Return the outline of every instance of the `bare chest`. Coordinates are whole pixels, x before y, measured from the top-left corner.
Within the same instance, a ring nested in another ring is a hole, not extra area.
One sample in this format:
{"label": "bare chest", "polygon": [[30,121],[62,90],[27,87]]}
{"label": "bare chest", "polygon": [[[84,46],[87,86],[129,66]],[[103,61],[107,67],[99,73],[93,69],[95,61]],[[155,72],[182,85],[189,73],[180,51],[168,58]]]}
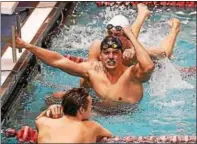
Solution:
{"label": "bare chest", "polygon": [[93,63],[93,67],[92,70],[89,71],[89,81],[88,79],[89,86],[93,88],[97,95],[105,99],[110,99],[128,102],[134,103],[138,101],[142,98],[143,94],[143,91],[142,84],[133,80],[132,79],[130,73],[130,69],[125,69],[125,70],[119,77],[111,79],[109,79],[101,65],[98,63]]}
{"label": "bare chest", "polygon": [[140,100],[143,94],[143,90],[142,85],[128,80],[129,79],[125,77],[125,75],[120,76],[120,78],[113,83],[107,78],[105,74],[100,74],[92,73],[92,75],[90,77],[90,82],[91,86],[97,94],[99,96],[105,99],[110,99],[127,102],[131,102],[132,103],[136,101]]}

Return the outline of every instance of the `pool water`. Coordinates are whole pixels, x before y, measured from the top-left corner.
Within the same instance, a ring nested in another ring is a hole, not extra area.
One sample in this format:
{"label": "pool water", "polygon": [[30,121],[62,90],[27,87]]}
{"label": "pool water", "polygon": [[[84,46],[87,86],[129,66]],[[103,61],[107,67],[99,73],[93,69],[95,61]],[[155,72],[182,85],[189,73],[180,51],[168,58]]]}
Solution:
{"label": "pool water", "polygon": [[[135,110],[128,113],[108,116],[95,115],[90,118],[98,122],[111,131],[114,135],[121,136],[127,136],[131,135],[136,136],[143,136],[154,135],[158,136],[163,135],[196,135],[196,75],[183,78],[178,69],[182,67],[189,67],[196,66],[196,11],[192,9],[164,8],[151,8],[151,17],[146,21],[141,30],[139,40],[144,43],[145,46],[158,46],[159,43],[168,32],[169,28],[166,22],[172,17],[179,18],[182,23],[181,31],[176,42],[173,57],[171,60],[165,59],[158,62],[162,67],[156,69],[150,81],[144,84],[144,97]],[[129,18],[132,23],[136,16],[136,9],[121,7],[105,8],[107,7],[98,8],[94,2],[78,2],[75,9],[62,30],[60,34],[53,39],[51,49],[63,54],[70,54],[76,56],[87,57],[88,49],[91,43],[95,39],[102,39],[105,35],[105,23],[116,14],[122,14]],[[41,73],[37,74],[20,95],[20,100],[21,104],[16,108],[16,113],[13,114],[11,119],[4,124],[3,128],[13,127],[17,129],[24,125],[28,125],[35,127],[34,123],[35,117],[47,107],[44,100],[46,96],[55,91],[63,90],[75,87],[79,87],[79,78],[67,74],[59,70],[40,62],[41,68]],[[3,136],[1,141],[6,143],[11,142],[16,142],[16,139],[8,139]]]}

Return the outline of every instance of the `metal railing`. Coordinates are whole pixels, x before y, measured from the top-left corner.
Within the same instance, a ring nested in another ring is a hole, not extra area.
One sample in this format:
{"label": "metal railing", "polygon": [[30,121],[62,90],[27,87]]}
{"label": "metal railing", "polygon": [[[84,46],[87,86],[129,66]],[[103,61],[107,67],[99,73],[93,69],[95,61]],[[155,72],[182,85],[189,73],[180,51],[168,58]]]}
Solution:
{"label": "metal railing", "polygon": [[[16,28],[13,24],[11,28],[12,32],[12,55],[13,63],[16,63],[17,61],[17,57],[16,46],[16,42],[15,38],[16,32],[18,36],[21,37],[21,29],[20,20],[20,16],[17,12],[16,14]],[[19,49],[19,53],[23,52],[22,51],[22,49]]]}
{"label": "metal railing", "polygon": [[[16,19],[17,27],[16,32],[17,30],[17,34],[21,39],[21,30],[20,17],[19,13],[16,13]],[[22,51],[22,49],[19,49],[19,53],[23,52]]]}
{"label": "metal railing", "polygon": [[[26,7],[26,9],[22,11],[14,13],[14,14],[16,17],[16,26],[12,25],[11,28],[11,33],[12,43],[11,41],[12,45],[12,55],[13,63],[16,63],[17,61],[17,55],[16,46],[15,39],[16,41],[15,37],[16,33],[21,39],[21,25],[20,18],[20,14],[24,12],[29,12],[30,9],[39,8],[58,8],[54,6],[52,6],[48,5],[50,6],[46,6],[32,7]],[[4,37],[6,38],[2,38],[6,41],[10,41],[10,37]],[[22,51],[22,49],[18,49],[20,50],[17,52],[21,53]],[[22,7],[17,7],[20,8]],[[23,6],[22,8],[24,8]]]}

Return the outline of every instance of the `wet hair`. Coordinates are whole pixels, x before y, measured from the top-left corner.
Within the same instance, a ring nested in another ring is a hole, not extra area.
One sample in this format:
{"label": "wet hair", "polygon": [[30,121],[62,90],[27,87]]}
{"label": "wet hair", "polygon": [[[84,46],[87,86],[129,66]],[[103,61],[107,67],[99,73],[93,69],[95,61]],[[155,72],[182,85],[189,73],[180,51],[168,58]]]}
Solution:
{"label": "wet hair", "polygon": [[88,99],[89,93],[83,88],[73,88],[69,90],[68,90],[63,97],[62,105],[64,114],[67,115],[72,116],[76,116],[78,111],[81,108],[79,107],[83,107],[86,110],[88,106]]}
{"label": "wet hair", "polygon": [[101,50],[104,49],[112,48],[115,49],[119,49],[123,52],[122,44],[119,38],[114,36],[106,36],[101,43],[101,47],[100,45]]}

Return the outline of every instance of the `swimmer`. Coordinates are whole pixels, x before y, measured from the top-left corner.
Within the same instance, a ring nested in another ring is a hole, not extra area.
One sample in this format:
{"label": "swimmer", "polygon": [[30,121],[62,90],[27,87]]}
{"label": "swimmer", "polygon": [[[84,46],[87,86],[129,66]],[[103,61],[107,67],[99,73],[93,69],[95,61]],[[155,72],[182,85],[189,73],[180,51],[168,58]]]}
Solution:
{"label": "swimmer", "polygon": [[[92,107],[92,100],[88,93],[86,92],[84,88],[74,88],[64,93],[63,97],[62,106],[60,105],[52,105],[46,110],[39,115],[36,119],[36,124],[38,131],[38,138],[37,142],[40,143],[94,143],[99,139],[106,137],[110,138],[112,135],[108,130],[104,128],[99,124],[93,121],[88,120],[89,118]],[[63,112],[63,116],[61,116],[62,114]],[[52,118],[48,118],[51,117],[52,115]]]}
{"label": "swimmer", "polygon": [[136,38],[130,29],[130,27],[123,27],[123,32],[129,39],[133,45],[136,54],[137,64],[128,67],[122,64],[123,60],[123,47],[121,42],[118,37],[110,36],[105,37],[101,43],[100,50],[100,61],[89,61],[81,63],[76,63],[66,58],[62,55],[56,52],[49,50],[27,43],[21,39],[16,35],[16,47],[19,49],[25,48],[27,50],[31,52],[40,59],[47,64],[51,66],[59,69],[71,75],[80,77],[85,78],[90,88],[93,88],[97,95],[105,99],[109,99],[118,101],[127,102],[133,104],[137,103],[142,99],[143,95],[143,87],[142,83],[148,81],[154,69],[154,64],[146,50],[144,48]]}
{"label": "swimmer", "polygon": [[[114,17],[108,22],[108,23],[106,27],[108,35],[112,35],[119,38],[121,40],[124,52],[123,55],[123,61],[124,65],[128,66],[132,64],[130,63],[136,58],[135,54],[135,50],[132,43],[129,39],[124,33],[123,31],[123,27],[128,26],[130,25],[128,19],[122,15],[118,15]],[[147,48],[146,49],[150,57],[162,58],[166,57],[170,58],[172,54],[177,35],[179,34],[180,30],[180,20],[176,19],[177,18],[173,18],[168,21],[168,24],[171,28],[170,33],[162,40],[159,48],[153,48],[155,47]],[[132,25],[131,24],[130,28],[137,40],[140,30],[146,18],[150,15],[150,11],[148,10],[147,6],[141,3],[137,5],[138,9],[138,14],[136,19]],[[94,40],[92,44],[89,51],[88,60],[99,60],[100,50],[101,41],[97,40]],[[78,59],[77,62],[79,61]]]}
{"label": "swimmer", "polygon": [[[130,27],[129,21],[127,18],[122,15],[119,15],[115,16],[108,22],[106,27],[107,31],[107,35],[112,35],[119,38],[121,40],[124,52],[123,55],[123,62],[127,67],[128,65],[129,62],[130,64],[131,57],[132,59],[135,53],[134,49],[131,47],[133,47],[132,43],[124,33],[122,28],[126,26],[129,26],[131,31],[132,31],[134,36],[137,38],[138,38],[140,30],[145,20],[150,16],[150,12],[147,7],[147,6],[141,3],[137,5],[138,11],[138,13],[136,19]],[[101,41],[99,40],[94,40],[90,47],[90,50],[88,56],[88,60],[99,60],[100,50]]]}
{"label": "swimmer", "polygon": [[[125,17],[122,15],[117,15],[110,20],[107,25],[107,35],[111,35],[119,37],[123,45],[123,49],[129,49],[132,47],[132,43],[129,40],[122,32],[122,27],[129,25],[129,20]],[[135,37],[138,38],[139,33],[142,26],[145,20],[150,16],[150,12],[147,7],[147,6],[141,3],[137,5],[138,11],[138,13],[136,19],[130,27]],[[100,47],[101,41],[99,40],[94,40],[91,45],[90,50],[88,56],[88,60],[99,60],[100,51]],[[124,51],[123,56],[124,54],[125,60],[122,62],[126,64],[130,60],[128,59],[133,57],[134,53],[133,49],[129,50]],[[75,62],[79,63],[85,61],[87,61],[79,57],[73,57],[69,55],[65,55],[65,57]],[[113,27],[114,25],[114,29]]]}
{"label": "swimmer", "polygon": [[[107,31],[107,35],[111,35],[119,38],[121,41],[123,49],[123,59],[122,63],[126,66],[130,66],[136,63],[137,59],[136,58],[136,53],[132,43],[129,39],[124,33],[123,31],[123,27],[130,25],[128,19],[122,15],[119,15],[115,16],[108,22],[106,27]],[[161,42],[159,48],[154,47],[146,48],[146,50],[152,59],[159,59],[167,57],[170,58],[173,52],[174,45],[177,37],[180,31],[180,20],[176,19],[177,18],[173,18],[168,21],[168,24],[171,28],[170,32]],[[140,30],[145,20],[150,16],[150,12],[147,7],[147,6],[141,3],[137,5],[138,13],[136,19],[131,26],[129,26],[135,37],[138,38]],[[99,40],[94,40],[90,47],[90,48],[87,61],[100,61],[100,52],[101,41]],[[64,56],[71,60],[78,63],[85,61],[86,61],[79,57],[75,58],[69,55]],[[82,78],[81,78],[80,82],[80,86],[84,87],[88,87],[88,85],[86,81]]]}
{"label": "swimmer", "polygon": [[[122,63],[126,66],[130,66],[136,63],[137,61],[136,56],[136,52],[131,41],[130,42],[128,38],[123,32],[123,27],[121,26],[128,25],[128,21],[125,17],[121,16],[116,16],[109,22],[108,27],[110,24],[112,28],[112,23],[122,31],[119,31],[111,29],[108,28],[108,33],[116,37],[120,38],[123,48],[123,59]],[[146,49],[147,53],[148,53],[152,60],[153,59],[161,59],[166,57],[170,58],[172,54],[174,46],[176,39],[177,36],[180,31],[180,22],[178,19],[174,18],[173,18],[169,20],[168,23],[171,28],[170,33],[161,41],[160,46],[159,48],[153,48],[155,47],[147,48]],[[99,46],[100,48],[101,42],[99,41],[94,41],[90,49],[87,61],[100,61],[100,60],[99,56],[101,52]],[[80,86],[84,87],[88,87],[88,86],[87,82],[83,79],[81,79],[80,82]],[[116,22],[116,26],[115,24]]]}
{"label": "swimmer", "polygon": [[[120,15],[113,17],[108,23],[108,35],[112,35],[120,38],[121,41],[124,49],[123,56],[123,63],[125,66],[129,66],[135,63],[136,63],[136,58],[135,51],[133,47],[131,42],[128,39],[123,33],[121,29],[122,29],[122,26],[129,25],[128,19],[121,15]],[[152,59],[157,60],[167,57],[170,58],[173,52],[175,42],[178,35],[180,31],[180,25],[181,27],[180,20],[173,18],[168,21],[168,24],[171,28],[170,32],[161,42],[159,48],[154,47],[146,48],[146,50]],[[69,55],[65,55],[65,57],[72,61],[77,63],[89,61],[100,61],[99,57],[100,53],[100,43],[102,43],[98,40],[95,40],[92,44],[89,52],[88,59],[78,57],[74,57]],[[141,22],[139,18],[134,23],[131,27],[131,30],[135,32],[132,33],[136,36],[137,39],[139,32],[139,30],[142,25],[142,23],[149,13],[148,8],[142,5],[140,7],[138,4],[138,10],[142,11],[140,15],[138,12],[138,17],[143,16]],[[88,87],[88,83],[87,85],[83,78],[81,78],[80,82],[80,86],[84,87]],[[113,24],[117,28],[111,29],[111,28]],[[181,67],[180,72],[184,72]],[[139,25],[136,23],[140,23]],[[143,8],[144,10],[141,9]]]}

